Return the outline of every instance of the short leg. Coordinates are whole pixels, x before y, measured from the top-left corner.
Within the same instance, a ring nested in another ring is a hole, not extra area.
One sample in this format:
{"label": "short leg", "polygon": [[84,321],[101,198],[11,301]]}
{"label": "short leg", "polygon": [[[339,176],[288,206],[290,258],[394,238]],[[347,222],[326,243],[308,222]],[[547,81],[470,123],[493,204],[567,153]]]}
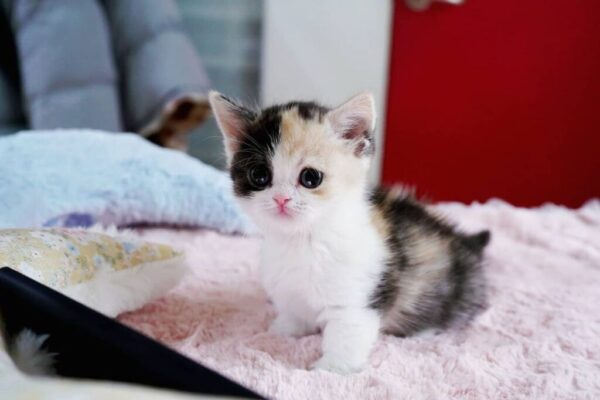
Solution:
{"label": "short leg", "polygon": [[277,335],[298,337],[303,336],[309,333],[309,331],[305,323],[294,317],[286,313],[279,312],[276,318],[272,322],[269,329],[269,332]]}
{"label": "short leg", "polygon": [[378,336],[381,322],[380,317],[375,310],[365,308],[333,308],[324,311],[319,317],[324,325],[322,346],[323,356],[314,364],[313,368],[345,374],[359,371],[365,367],[372,348]]}

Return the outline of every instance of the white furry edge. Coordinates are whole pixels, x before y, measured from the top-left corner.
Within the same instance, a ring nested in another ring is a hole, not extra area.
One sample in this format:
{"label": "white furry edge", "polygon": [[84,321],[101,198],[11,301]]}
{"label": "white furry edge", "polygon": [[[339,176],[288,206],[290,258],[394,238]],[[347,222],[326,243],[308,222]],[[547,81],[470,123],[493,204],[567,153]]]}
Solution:
{"label": "white furry edge", "polygon": [[121,313],[135,310],[160,297],[173,288],[179,283],[188,269],[185,254],[165,260],[149,262],[133,267],[117,271],[113,270],[99,270],[92,279],[63,289],[62,293],[68,297],[89,307],[109,317],[115,317]]}
{"label": "white furry edge", "polygon": [[[54,371],[53,367],[55,354],[45,350],[44,345],[49,336],[47,334],[39,335],[29,329],[23,329],[11,340],[7,341],[6,332],[3,324],[2,315],[0,315],[0,378],[8,373],[39,375],[51,375]],[[0,381],[0,387],[2,382]]]}
{"label": "white furry edge", "polygon": [[56,354],[45,351],[44,344],[50,335],[46,334],[39,335],[29,329],[23,329],[15,338],[10,345],[8,350],[13,362],[19,370],[30,375],[50,375],[54,373],[54,358]]}

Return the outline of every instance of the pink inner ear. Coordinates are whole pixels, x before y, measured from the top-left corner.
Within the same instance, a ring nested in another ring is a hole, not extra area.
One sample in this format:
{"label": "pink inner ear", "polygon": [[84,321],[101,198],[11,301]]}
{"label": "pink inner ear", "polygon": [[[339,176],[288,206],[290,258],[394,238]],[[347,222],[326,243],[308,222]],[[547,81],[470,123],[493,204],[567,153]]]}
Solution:
{"label": "pink inner ear", "polygon": [[243,134],[244,129],[244,125],[234,113],[228,111],[221,122],[222,131],[230,140],[235,141],[239,140]]}
{"label": "pink inner ear", "polygon": [[360,139],[364,137],[368,137],[370,135],[369,126],[365,120],[361,119],[357,120],[351,122],[349,126],[345,128],[346,130],[342,135],[343,138],[349,140],[355,140]]}
{"label": "pink inner ear", "polygon": [[234,153],[238,150],[240,140],[245,133],[248,123],[254,116],[253,112],[235,103],[217,92],[209,92],[209,100],[218,125],[224,138],[227,161],[230,163]]}
{"label": "pink inner ear", "polygon": [[354,97],[329,113],[328,118],[335,132],[340,135],[345,139],[350,140],[358,140],[369,137],[374,127],[374,122],[375,118],[374,111],[374,104],[372,96],[367,93],[363,93]]}

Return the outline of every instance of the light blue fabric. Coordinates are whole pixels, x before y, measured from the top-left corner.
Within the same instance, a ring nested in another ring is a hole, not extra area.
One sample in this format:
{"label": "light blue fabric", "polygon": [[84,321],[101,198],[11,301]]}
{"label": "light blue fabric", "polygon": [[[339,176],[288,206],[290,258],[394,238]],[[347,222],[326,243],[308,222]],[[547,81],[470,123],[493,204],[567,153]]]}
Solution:
{"label": "light blue fabric", "polygon": [[16,135],[0,138],[0,228],[21,227],[90,225],[96,223],[121,226],[136,224],[196,226],[213,228],[225,233],[238,232],[245,233],[254,231],[233,200],[230,180],[225,173],[177,151],[160,148],[133,134],[112,133],[90,130],[24,131]]}

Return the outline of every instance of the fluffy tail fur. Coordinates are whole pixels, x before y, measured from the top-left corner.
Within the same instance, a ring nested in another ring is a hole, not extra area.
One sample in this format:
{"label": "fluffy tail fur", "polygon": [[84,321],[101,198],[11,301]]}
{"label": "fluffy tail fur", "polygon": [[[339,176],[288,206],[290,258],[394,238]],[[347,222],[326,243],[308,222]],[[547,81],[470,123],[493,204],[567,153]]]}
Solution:
{"label": "fluffy tail fur", "polygon": [[48,352],[44,347],[44,343],[48,339],[49,335],[39,335],[28,329],[24,329],[10,341],[5,335],[7,346],[7,350],[13,361],[16,367],[24,373],[31,375],[52,375],[54,372],[54,358],[56,354]]}

